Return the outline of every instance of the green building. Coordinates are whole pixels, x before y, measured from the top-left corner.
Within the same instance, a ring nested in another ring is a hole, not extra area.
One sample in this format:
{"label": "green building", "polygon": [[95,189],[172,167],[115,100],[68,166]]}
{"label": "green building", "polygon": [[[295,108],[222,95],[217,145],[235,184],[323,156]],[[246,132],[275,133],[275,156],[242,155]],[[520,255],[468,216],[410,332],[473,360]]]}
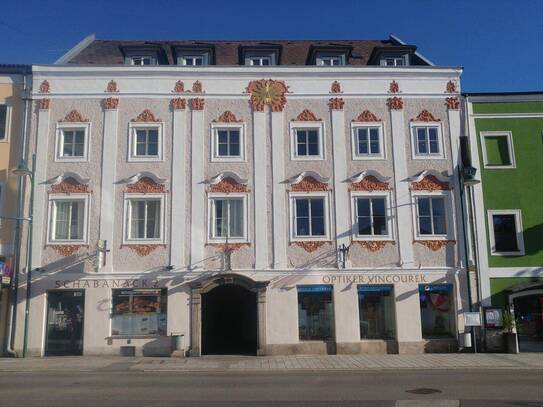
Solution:
{"label": "green building", "polygon": [[508,308],[514,311],[520,351],[543,351],[543,101],[543,93],[472,93],[465,95],[466,118],[472,164],[477,170],[477,178],[482,182],[467,187],[468,225],[473,226],[469,238],[471,261],[477,265],[479,280],[478,292],[482,306]]}

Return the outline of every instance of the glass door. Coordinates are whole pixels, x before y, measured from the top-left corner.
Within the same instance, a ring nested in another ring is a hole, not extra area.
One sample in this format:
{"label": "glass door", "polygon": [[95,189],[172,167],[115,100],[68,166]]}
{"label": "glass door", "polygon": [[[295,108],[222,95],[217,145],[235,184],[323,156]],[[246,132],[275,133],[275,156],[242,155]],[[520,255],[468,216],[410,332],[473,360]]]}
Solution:
{"label": "glass door", "polygon": [[82,355],[83,351],[84,302],[84,290],[64,290],[62,291],[49,291],[47,294],[47,325],[45,353],[46,356],[55,356]]}
{"label": "glass door", "polygon": [[514,308],[519,346],[520,352],[543,352],[543,316],[542,312],[543,304],[543,294],[539,294],[514,298]]}

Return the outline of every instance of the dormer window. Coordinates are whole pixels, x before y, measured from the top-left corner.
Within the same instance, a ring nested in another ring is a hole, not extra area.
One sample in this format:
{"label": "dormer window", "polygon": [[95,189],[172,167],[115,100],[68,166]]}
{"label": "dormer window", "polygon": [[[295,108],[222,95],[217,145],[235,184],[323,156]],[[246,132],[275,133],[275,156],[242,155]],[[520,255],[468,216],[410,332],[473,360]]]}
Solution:
{"label": "dormer window", "polygon": [[272,65],[272,58],[269,56],[251,56],[253,57],[246,58],[246,65],[255,66],[267,66]]}
{"label": "dormer window", "polygon": [[279,59],[280,47],[269,46],[255,47],[242,47],[240,50],[240,64],[248,66],[266,66],[277,65]]}
{"label": "dormer window", "polygon": [[316,65],[321,66],[341,66],[345,65],[345,54],[332,54],[318,53],[316,56]]}
{"label": "dormer window", "polygon": [[212,57],[213,53],[211,48],[178,48],[174,50],[177,57],[177,64],[183,66],[201,66],[208,65],[212,64]]}
{"label": "dormer window", "polygon": [[139,56],[131,56],[130,59],[131,65],[139,66],[156,65],[156,60],[153,56],[147,55],[143,56],[143,55]]}
{"label": "dormer window", "polygon": [[181,65],[190,66],[198,66],[205,65],[205,57],[202,55],[188,55],[186,56],[180,57],[180,59]]}
{"label": "dormer window", "polygon": [[408,57],[407,55],[404,55],[400,56],[383,56],[380,61],[380,66],[395,67],[405,66],[409,65],[408,62]]}

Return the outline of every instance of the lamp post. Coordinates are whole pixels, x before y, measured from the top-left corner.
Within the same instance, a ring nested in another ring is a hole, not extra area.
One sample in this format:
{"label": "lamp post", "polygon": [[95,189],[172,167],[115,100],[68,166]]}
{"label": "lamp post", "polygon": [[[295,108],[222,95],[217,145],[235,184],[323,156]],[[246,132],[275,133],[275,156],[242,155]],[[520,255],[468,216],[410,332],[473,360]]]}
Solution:
{"label": "lamp post", "polygon": [[12,173],[24,179],[29,176],[30,182],[30,192],[29,215],[27,219],[29,223],[27,245],[26,270],[27,274],[26,283],[26,294],[25,309],[24,330],[23,355],[26,358],[28,341],[28,331],[31,293],[32,265],[33,216],[35,169],[35,162],[36,155],[32,154],[32,160],[31,169],[28,169],[27,162],[22,158],[17,168]]}

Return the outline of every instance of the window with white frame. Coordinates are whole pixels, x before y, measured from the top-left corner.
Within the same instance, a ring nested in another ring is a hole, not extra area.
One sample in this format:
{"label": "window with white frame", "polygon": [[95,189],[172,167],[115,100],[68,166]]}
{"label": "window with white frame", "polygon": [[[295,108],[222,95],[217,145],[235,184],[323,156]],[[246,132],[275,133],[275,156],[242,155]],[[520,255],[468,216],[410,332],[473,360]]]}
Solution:
{"label": "window with white frame", "polygon": [[50,220],[49,227],[49,242],[54,243],[78,242],[82,243],[86,242],[87,238],[88,195],[84,194],[72,194],[60,196],[51,195],[49,205],[49,216]]}
{"label": "window with white frame", "polygon": [[216,161],[241,161],[245,159],[244,131],[244,127],[239,125],[218,125],[212,127],[212,159]]}
{"label": "window with white frame", "polygon": [[353,196],[354,234],[356,238],[370,239],[375,238],[382,239],[391,237],[391,217],[389,214],[388,199],[388,195],[369,193],[367,194],[357,194]]}
{"label": "window with white frame", "polygon": [[323,129],[322,124],[317,124],[313,127],[303,123],[291,123],[291,130],[292,134],[291,139],[292,159],[309,160],[319,160],[324,159]]}
{"label": "window with white frame", "polygon": [[380,62],[382,66],[393,67],[405,66],[407,65],[406,61],[406,57],[402,56],[386,56],[381,59]]}
{"label": "window with white frame", "polygon": [[205,56],[201,55],[185,55],[181,57],[180,56],[179,60],[181,63],[181,65],[190,66],[201,66],[206,64],[205,61],[206,60]]}
{"label": "window with white frame", "polygon": [[345,65],[345,55],[341,54],[334,55],[318,54],[316,58],[316,65],[321,66],[340,66]]}
{"label": "window with white frame", "polygon": [[446,237],[448,234],[448,218],[449,214],[447,200],[447,196],[443,195],[416,195],[415,197],[417,234],[419,238],[430,237]]}
{"label": "window with white frame", "polygon": [[157,194],[129,194],[125,196],[125,212],[126,216],[125,227],[125,241],[138,241],[163,242],[164,199],[163,195]]}
{"label": "window with white frame", "polygon": [[327,197],[323,195],[309,195],[306,193],[302,195],[292,195],[292,202],[291,206],[292,218],[292,237],[295,239],[321,239],[326,238],[328,234],[327,203]]}
{"label": "window with white frame", "polygon": [[135,161],[148,161],[162,160],[163,149],[162,140],[162,125],[150,124],[138,124],[130,126],[130,134],[131,142],[129,159]]}
{"label": "window with white frame", "polygon": [[441,128],[439,124],[434,125],[422,124],[412,124],[412,134],[413,158],[444,158],[442,143]]}
{"label": "window with white frame", "polygon": [[209,197],[209,214],[210,218],[209,222],[210,240],[221,241],[247,241],[247,199],[246,194],[240,194],[218,195],[214,194]]}
{"label": "window with white frame", "polygon": [[524,246],[521,214],[521,210],[488,210],[488,220],[490,231],[491,255],[511,255],[515,256],[524,255]]}
{"label": "window with white frame", "polygon": [[8,141],[9,131],[9,123],[10,109],[8,105],[4,104],[0,104],[0,142],[4,141]]}
{"label": "window with white frame", "polygon": [[156,58],[150,55],[139,55],[137,56],[132,56],[130,57],[131,65],[140,66],[156,65]]}
{"label": "window with white frame", "polygon": [[273,65],[271,56],[249,56],[246,60],[246,64],[252,66],[268,66]]}
{"label": "window with white frame", "polygon": [[355,123],[352,128],[353,140],[352,144],[353,152],[353,159],[380,159],[384,158],[383,126],[380,124],[369,124]]}
{"label": "window with white frame", "polygon": [[76,125],[68,124],[70,125],[59,124],[57,132],[57,152],[56,156],[57,160],[70,161],[84,161],[88,159],[88,152],[89,124]]}
{"label": "window with white frame", "polygon": [[502,168],[515,168],[515,161],[512,134],[510,131],[489,131],[489,132],[480,132],[484,166],[486,168],[493,168],[497,169]]}

